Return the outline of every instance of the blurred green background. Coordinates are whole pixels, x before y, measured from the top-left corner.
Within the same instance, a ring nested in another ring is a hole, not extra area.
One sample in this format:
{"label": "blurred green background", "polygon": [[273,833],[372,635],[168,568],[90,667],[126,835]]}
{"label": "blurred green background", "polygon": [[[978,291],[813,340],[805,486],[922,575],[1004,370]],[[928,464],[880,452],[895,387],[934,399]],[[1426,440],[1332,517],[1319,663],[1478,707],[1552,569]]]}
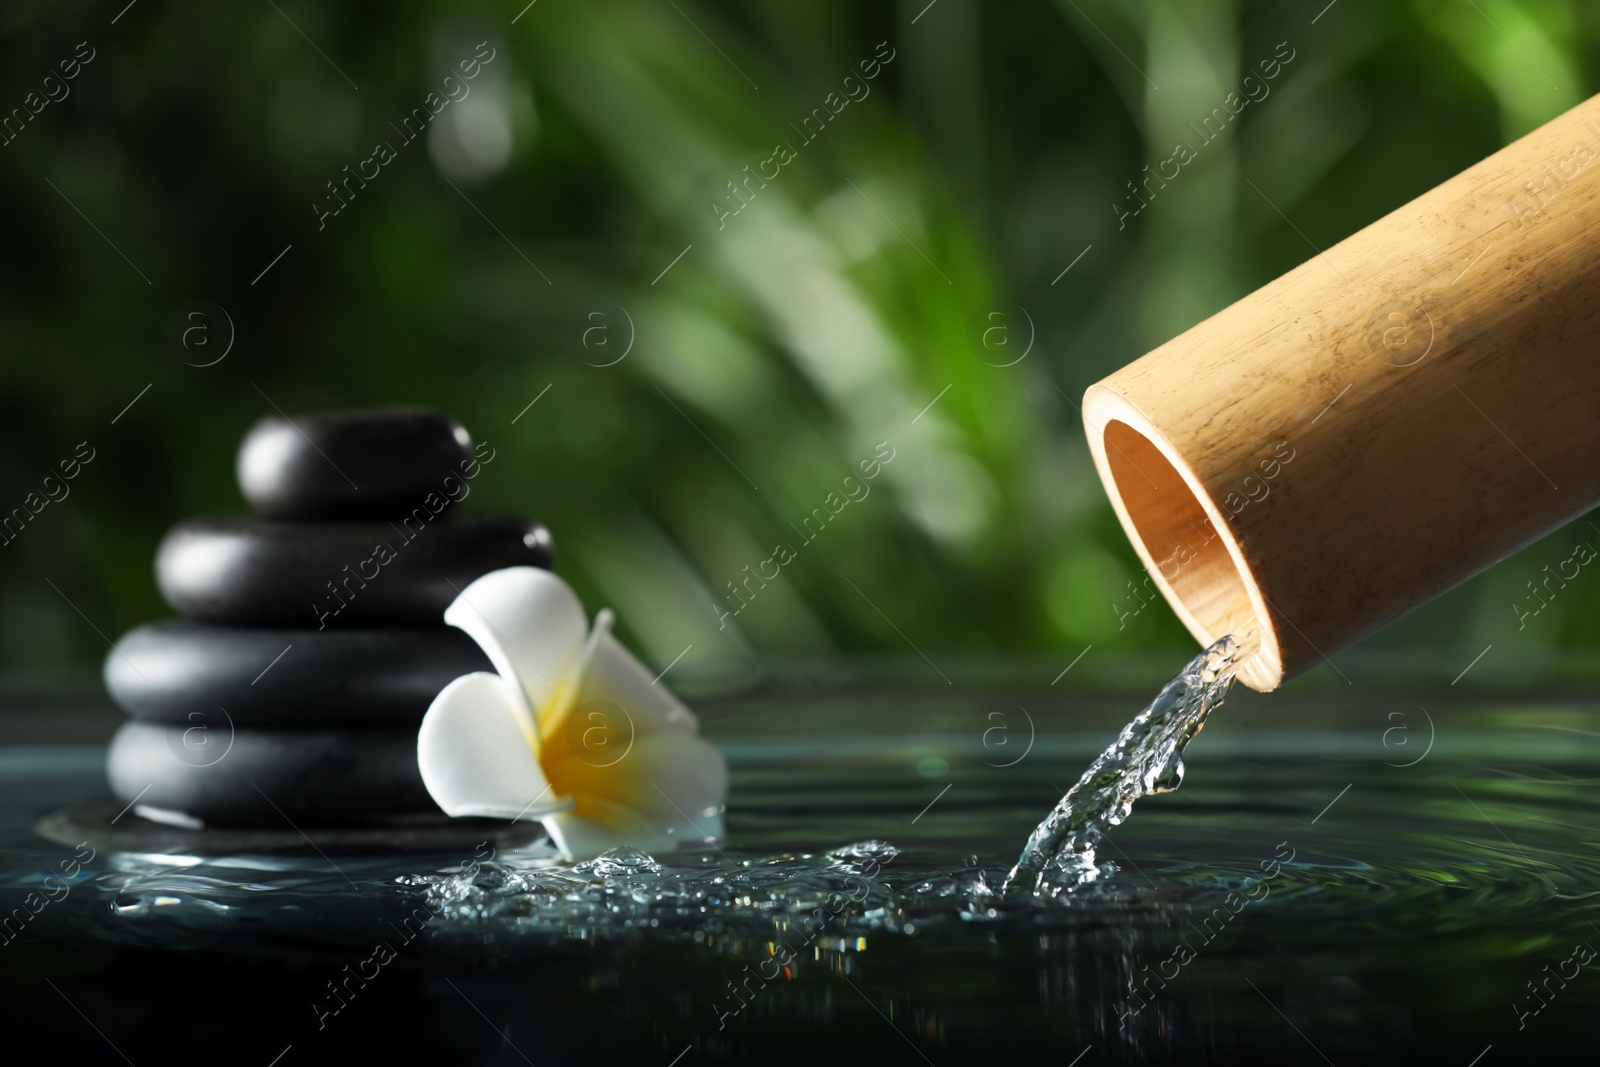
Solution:
{"label": "blurred green background", "polygon": [[[558,0],[488,4],[10,0],[0,12],[0,109],[21,108],[83,41],[93,53],[64,96],[11,126],[0,162],[0,511],[15,506],[84,440],[97,452],[82,474],[0,552],[0,664],[12,675],[94,667],[121,630],[163,613],[150,565],[160,534],[184,515],[241,509],[232,463],[241,434],[263,413],[416,403],[449,411],[497,450],[468,506],[534,514],[554,529],[559,567],[592,607],[613,605],[645,658],[691,677],[754,678],[776,662],[826,662],[839,654],[901,656],[925,681],[991,655],[1028,655],[1052,673],[1092,644],[1085,669],[1123,657],[1182,662],[1192,642],[1163,603],[1132,614],[1139,569],[1092,470],[1075,405],[1085,386],[1420,193],[1590,95],[1600,76],[1600,7],[1577,0],[1064,0],[856,3]],[[1541,683],[1600,652],[1600,579],[1586,573],[1521,629],[1514,608],[1526,583],[1600,531],[1581,520],[1338,659],[1389,658],[1444,682],[1491,642],[1473,682]],[[1136,217],[1127,188],[1229,95],[1258,96]],[[894,460],[808,544],[795,530],[883,441]],[[382,141],[396,156],[319,228],[318,203]],[[734,619],[730,591],[782,541],[797,553]],[[397,127],[433,93],[461,92],[408,144]],[[196,299],[224,308],[236,336],[224,359],[225,322],[183,318]],[[494,54],[470,82],[444,82],[482,43]]]}

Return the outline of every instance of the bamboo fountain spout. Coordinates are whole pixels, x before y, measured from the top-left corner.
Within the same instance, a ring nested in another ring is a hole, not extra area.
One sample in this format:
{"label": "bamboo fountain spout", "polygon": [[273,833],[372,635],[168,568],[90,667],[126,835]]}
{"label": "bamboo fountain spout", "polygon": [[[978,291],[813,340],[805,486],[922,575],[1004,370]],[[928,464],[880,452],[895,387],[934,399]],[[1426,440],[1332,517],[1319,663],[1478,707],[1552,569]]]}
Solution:
{"label": "bamboo fountain spout", "polygon": [[1600,504],[1600,101],[1598,95],[1336,245],[1090,388],[1082,404],[1092,455],[1119,518],[1152,577],[1193,635],[1205,646],[1229,633],[1257,630],[1261,649],[1238,672],[1252,689],[1269,690]]}

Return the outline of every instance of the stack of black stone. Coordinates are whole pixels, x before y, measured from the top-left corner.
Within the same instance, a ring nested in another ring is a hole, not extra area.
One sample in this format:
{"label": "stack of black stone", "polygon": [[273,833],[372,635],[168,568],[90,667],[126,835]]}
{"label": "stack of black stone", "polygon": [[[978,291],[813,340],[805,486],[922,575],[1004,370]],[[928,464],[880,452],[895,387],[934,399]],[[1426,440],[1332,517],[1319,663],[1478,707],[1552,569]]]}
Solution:
{"label": "stack of black stone", "polygon": [[416,759],[417,727],[432,700],[454,677],[492,667],[473,641],[442,622],[442,613],[468,583],[489,571],[517,565],[551,566],[551,542],[543,525],[510,517],[456,518],[450,512],[495,453],[488,445],[475,446],[460,423],[431,411],[383,411],[262,419],[247,434],[238,456],[238,479],[254,516],[200,518],[181,522],[167,534],[157,553],[156,574],[163,597],[185,618],[138,627],[122,637],[105,662],[105,686],[132,720],[118,730],[107,757],[111,790],[140,817],[182,826],[403,825],[444,819],[421,782]]}

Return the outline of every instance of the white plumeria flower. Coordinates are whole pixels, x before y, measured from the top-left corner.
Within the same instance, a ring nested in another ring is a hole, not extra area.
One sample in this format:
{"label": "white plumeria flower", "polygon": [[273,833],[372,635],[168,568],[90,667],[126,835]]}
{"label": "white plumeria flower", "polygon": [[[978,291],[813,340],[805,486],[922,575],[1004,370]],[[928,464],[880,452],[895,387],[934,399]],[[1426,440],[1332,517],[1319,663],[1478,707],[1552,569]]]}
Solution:
{"label": "white plumeria flower", "polygon": [[456,679],[435,698],[420,726],[417,757],[423,781],[434,800],[448,815],[540,819],[566,859],[587,859],[622,844],[653,851],[722,837],[727,768],[720,751],[699,736],[697,719],[611,635],[612,612],[601,611],[591,631],[575,593],[560,578],[541,568],[513,567],[488,573],[467,586],[445,612],[444,621],[466,632],[484,651],[498,673],[475,673]]}

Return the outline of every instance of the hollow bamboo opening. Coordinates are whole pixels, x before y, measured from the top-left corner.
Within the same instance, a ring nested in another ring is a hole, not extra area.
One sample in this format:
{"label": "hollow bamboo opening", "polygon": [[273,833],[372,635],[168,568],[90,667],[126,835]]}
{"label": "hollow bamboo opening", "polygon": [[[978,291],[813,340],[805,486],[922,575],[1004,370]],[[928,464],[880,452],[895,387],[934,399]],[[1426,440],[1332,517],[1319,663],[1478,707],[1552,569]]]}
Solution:
{"label": "hollow bamboo opening", "polygon": [[1150,574],[1191,633],[1205,646],[1225,636],[1253,634],[1260,648],[1242,664],[1238,677],[1252,688],[1264,691],[1275,688],[1284,677],[1280,652],[1263,595],[1221,511],[1180,456],[1153,431],[1143,432],[1120,417],[1107,420],[1095,456],[1114,491],[1112,497],[1118,516]]}
{"label": "hollow bamboo opening", "polygon": [[1318,255],[1089,388],[1082,407],[1091,452],[1124,529],[1159,589],[1201,643],[1255,627],[1261,645],[1238,675],[1251,688],[1270,690],[1600,504],[1600,361],[1593,356],[1600,331],[1600,102],[1597,96]]}

